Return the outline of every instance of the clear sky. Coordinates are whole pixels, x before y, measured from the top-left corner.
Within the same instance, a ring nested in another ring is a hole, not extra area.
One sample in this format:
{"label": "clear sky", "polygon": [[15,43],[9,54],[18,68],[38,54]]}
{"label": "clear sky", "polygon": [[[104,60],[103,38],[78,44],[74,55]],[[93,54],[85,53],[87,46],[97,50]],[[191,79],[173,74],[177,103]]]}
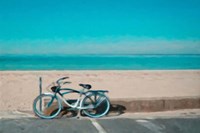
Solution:
{"label": "clear sky", "polygon": [[0,0],[0,54],[200,54],[200,0]]}

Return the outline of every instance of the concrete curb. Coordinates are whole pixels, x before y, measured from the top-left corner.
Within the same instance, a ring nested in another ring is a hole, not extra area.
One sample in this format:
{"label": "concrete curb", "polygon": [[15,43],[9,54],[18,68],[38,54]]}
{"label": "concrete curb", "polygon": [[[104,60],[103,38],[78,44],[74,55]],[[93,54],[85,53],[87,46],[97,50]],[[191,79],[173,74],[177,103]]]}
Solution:
{"label": "concrete curb", "polygon": [[200,97],[180,97],[178,98],[163,98],[157,99],[159,98],[143,99],[111,99],[111,112],[113,107],[116,111],[117,107],[120,111],[120,107],[125,112],[148,112],[165,111],[171,110],[186,109],[193,109],[200,108]]}
{"label": "concrete curb", "polygon": [[[140,99],[112,99],[110,100],[111,104],[111,106],[108,115],[119,115],[125,112],[132,112],[130,113],[137,112],[153,112],[164,111],[168,111],[184,109],[199,109],[200,107],[200,97],[179,97],[175,98],[171,97],[173,98],[158,98]],[[57,107],[53,106],[47,110],[45,110],[45,114],[49,114],[55,110],[56,108]],[[61,115],[63,115],[62,113]]]}

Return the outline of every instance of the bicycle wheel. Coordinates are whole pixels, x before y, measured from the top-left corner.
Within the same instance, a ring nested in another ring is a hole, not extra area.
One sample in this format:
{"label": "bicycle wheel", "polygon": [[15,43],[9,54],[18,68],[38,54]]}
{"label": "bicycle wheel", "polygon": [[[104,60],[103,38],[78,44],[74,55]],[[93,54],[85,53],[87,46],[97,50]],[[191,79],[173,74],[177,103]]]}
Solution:
{"label": "bicycle wheel", "polygon": [[35,114],[41,118],[47,119],[51,119],[55,117],[60,113],[61,109],[61,103],[58,99],[57,97],[56,97],[52,94],[42,94],[37,97],[36,98],[33,103],[33,110]]}
{"label": "bicycle wheel", "polygon": [[[90,117],[94,118],[98,118],[103,116],[107,114],[110,108],[110,103],[108,98],[102,93],[90,93],[90,94],[86,96],[83,100],[82,105],[82,107],[88,107],[86,106],[91,107],[87,109],[83,109],[83,113]],[[91,108],[92,107],[94,108]]]}

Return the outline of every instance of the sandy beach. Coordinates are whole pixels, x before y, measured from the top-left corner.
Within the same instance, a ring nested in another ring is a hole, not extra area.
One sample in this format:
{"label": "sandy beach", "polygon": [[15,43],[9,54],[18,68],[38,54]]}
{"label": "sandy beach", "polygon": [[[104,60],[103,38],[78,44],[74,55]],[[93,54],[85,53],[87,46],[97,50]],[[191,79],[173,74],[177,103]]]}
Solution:
{"label": "sandy beach", "polygon": [[98,89],[109,90],[108,96],[112,99],[131,99],[154,98],[159,98],[182,97],[200,97],[200,70],[163,70],[149,71],[146,70],[142,71],[0,71],[0,110],[21,110],[28,111],[32,110],[32,103],[34,99],[39,93],[39,77],[42,77],[43,83],[43,92],[47,92],[47,86],[54,81],[61,77],[67,76],[71,78],[67,81],[71,81],[72,83],[63,87],[66,87],[80,89],[79,83],[87,83],[92,85],[92,88],[98,90]]}

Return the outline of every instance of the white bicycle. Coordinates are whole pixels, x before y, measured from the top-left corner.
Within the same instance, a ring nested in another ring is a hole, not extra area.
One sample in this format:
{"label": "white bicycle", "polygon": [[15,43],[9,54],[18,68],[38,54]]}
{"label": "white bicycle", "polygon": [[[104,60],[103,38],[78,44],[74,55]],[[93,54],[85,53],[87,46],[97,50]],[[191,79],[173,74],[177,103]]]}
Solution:
{"label": "white bicycle", "polygon": [[[61,78],[56,81],[56,85],[52,87],[51,88],[52,93],[43,93],[36,97],[33,103],[33,110],[35,114],[41,118],[47,119],[51,119],[56,117],[61,111],[64,107],[64,105],[70,107],[69,110],[79,110],[80,113],[81,109],[83,113],[88,116],[94,118],[98,118],[103,116],[107,114],[110,108],[110,103],[109,98],[104,94],[108,92],[107,90],[89,90],[91,89],[91,85],[87,84],[79,84],[82,88],[81,90],[77,90],[69,88],[62,88],[61,86],[65,84],[72,83],[70,82],[64,82],[63,80],[70,78],[68,77],[65,77]],[[75,93],[79,95],[79,96],[80,97],[75,100],[66,100],[65,96],[73,93]],[[53,110],[52,112],[48,112],[48,110]],[[40,83],[41,85],[41,80]]]}

